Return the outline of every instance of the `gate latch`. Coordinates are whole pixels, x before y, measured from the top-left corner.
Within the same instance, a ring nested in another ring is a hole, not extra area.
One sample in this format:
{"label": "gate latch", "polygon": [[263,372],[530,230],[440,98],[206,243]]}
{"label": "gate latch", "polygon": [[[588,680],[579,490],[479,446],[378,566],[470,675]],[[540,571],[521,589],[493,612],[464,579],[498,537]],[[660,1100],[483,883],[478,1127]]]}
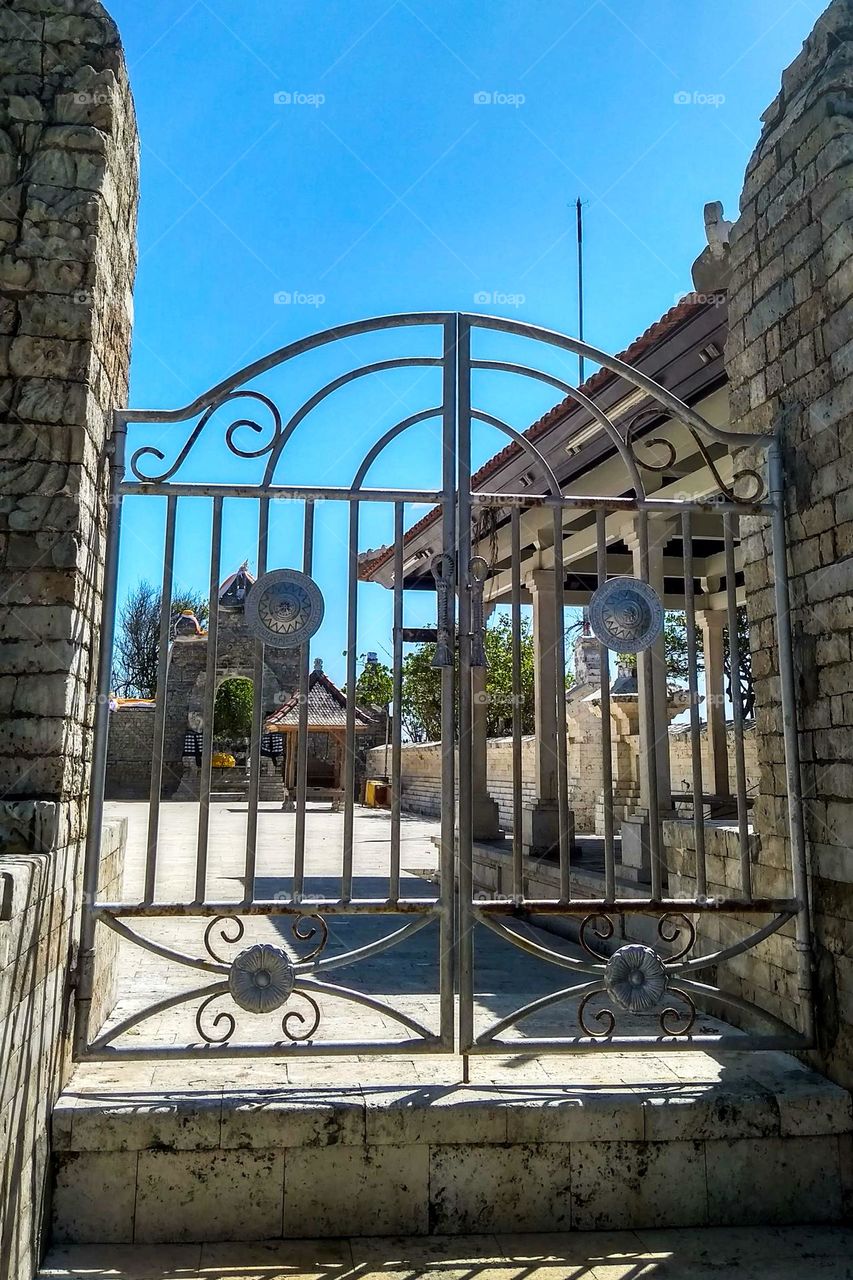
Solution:
{"label": "gate latch", "polygon": [[431,563],[431,570],[436,583],[437,603],[437,641],[435,653],[431,664],[433,668],[452,667],[454,662],[451,646],[452,614],[452,594],[454,563],[453,557],[447,552],[435,556]]}
{"label": "gate latch", "polygon": [[471,578],[471,667],[486,667],[486,660],[484,642],[484,587],[489,575],[489,564],[483,557],[476,556],[471,559],[469,567]]}

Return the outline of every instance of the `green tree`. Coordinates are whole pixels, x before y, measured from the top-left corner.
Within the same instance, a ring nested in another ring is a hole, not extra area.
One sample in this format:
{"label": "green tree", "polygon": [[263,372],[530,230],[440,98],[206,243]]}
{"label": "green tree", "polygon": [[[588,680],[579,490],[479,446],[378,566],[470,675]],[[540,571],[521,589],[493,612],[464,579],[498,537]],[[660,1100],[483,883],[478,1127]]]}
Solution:
{"label": "green tree", "polygon": [[214,706],[214,736],[231,742],[250,738],[253,716],[253,681],[244,677],[233,677],[223,681],[217,690]]}
{"label": "green tree", "polygon": [[[128,594],[118,616],[113,662],[113,686],[117,693],[125,696],[151,698],[156,697],[158,670],[161,599],[161,592],[144,578]],[[191,610],[203,626],[208,617],[208,600],[205,595],[180,588],[174,593],[171,605],[171,617],[173,624],[182,611]]]}
{"label": "green tree", "polygon": [[[686,681],[688,677],[687,630],[686,612],[675,610],[665,613],[664,633],[667,669],[668,676],[673,679]],[[740,605],[737,610],[737,623],[739,647],[741,694],[745,718],[751,717],[754,711],[755,697],[751,660],[749,626],[746,605]],[[726,679],[726,694],[731,701],[732,693],[732,673],[727,626],[724,630],[724,672]],[[697,672],[704,668],[703,642],[701,629],[696,626]],[[632,666],[636,665],[636,655],[619,655],[620,660]]]}
{"label": "green tree", "polygon": [[[408,739],[415,742],[434,741],[441,737],[441,670],[431,666],[436,646],[432,644],[420,644],[404,658],[403,668],[401,713],[404,731]],[[487,712],[487,733],[489,737],[507,736],[512,730],[514,698],[512,676],[512,621],[508,614],[497,614],[487,627],[484,636],[486,667],[485,693]],[[520,632],[521,668],[521,714],[522,732],[528,734],[534,732],[534,649],[530,619],[522,618]],[[568,672],[565,678],[566,688],[572,683],[573,677]]]}
{"label": "green tree", "polygon": [[356,700],[360,705],[386,708],[393,698],[393,677],[389,666],[374,660],[365,660],[363,654],[364,665],[356,681]]}
{"label": "green tree", "polygon": [[435,644],[427,643],[419,645],[404,657],[402,667],[401,719],[404,733],[407,739],[413,742],[435,741],[441,737],[441,670],[432,666]]}

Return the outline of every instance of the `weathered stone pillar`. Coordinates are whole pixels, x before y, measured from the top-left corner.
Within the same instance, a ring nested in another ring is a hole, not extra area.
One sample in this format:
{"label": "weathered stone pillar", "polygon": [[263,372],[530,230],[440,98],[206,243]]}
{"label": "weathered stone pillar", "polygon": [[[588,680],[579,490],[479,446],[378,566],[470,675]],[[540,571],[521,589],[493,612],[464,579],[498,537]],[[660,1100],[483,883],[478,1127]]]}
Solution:
{"label": "weathered stone pillar", "polygon": [[[765,114],[762,134],[747,170],[740,215],[731,235],[730,334],[726,355],[733,427],[751,432],[782,428],[798,709],[817,943],[819,1065],[844,1085],[853,1085],[853,931],[853,859],[850,852],[853,802],[853,388],[853,1],[833,0],[782,80],[781,92]],[[756,697],[761,793],[753,814],[761,845],[752,885],[759,895],[787,890],[787,785],[784,767],[769,527],[767,520],[743,519],[741,529]],[[782,957],[768,945],[751,951],[736,971],[758,1002],[796,1023],[800,1013],[793,948]]]}
{"label": "weathered stone pillar", "polygon": [[[3,1115],[4,1159],[0,1165],[0,1277],[29,1277],[38,1257],[49,1154],[49,1114],[68,1071],[67,969],[79,930],[80,890],[107,505],[107,446],[113,406],[126,403],[137,198],[137,140],[131,96],[117,30],[97,0],[1,0],[0,5],[0,667],[0,704],[5,721],[0,744],[0,846],[13,887],[10,961],[17,966],[15,985],[1,981],[0,1027],[8,1028],[0,1052],[12,1096]],[[10,1039],[13,1022],[24,1033],[21,1043]]]}
{"label": "weathered stone pillar", "polygon": [[730,793],[725,706],[724,631],[727,624],[727,614],[722,611],[703,610],[696,612],[702,635],[704,664],[705,701],[711,773],[704,780],[705,789],[719,796],[726,796]]}
{"label": "weathered stone pillar", "polygon": [[525,577],[525,584],[531,594],[533,607],[535,735],[534,754],[535,801],[524,805],[522,816],[522,841],[525,853],[531,856],[539,856],[559,846],[559,817],[557,799],[557,716],[556,703],[558,674],[556,656],[557,641],[556,628],[555,577],[553,570],[535,570]]}

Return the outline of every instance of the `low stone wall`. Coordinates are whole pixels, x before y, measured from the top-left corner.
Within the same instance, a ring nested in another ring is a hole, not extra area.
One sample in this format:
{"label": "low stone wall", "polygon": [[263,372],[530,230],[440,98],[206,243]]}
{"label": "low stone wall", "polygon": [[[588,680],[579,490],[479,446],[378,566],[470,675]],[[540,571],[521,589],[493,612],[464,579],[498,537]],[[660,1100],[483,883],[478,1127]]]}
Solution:
{"label": "low stone wall", "polygon": [[153,749],[154,707],[122,707],[110,716],[107,769],[105,784],[105,795],[107,799],[132,800],[147,798],[150,790],[150,778]]}
{"label": "low stone wall", "polygon": [[[3,852],[0,858],[0,1091],[0,1275],[29,1278],[37,1264],[44,1231],[44,1201],[50,1173],[50,1120],[52,1109],[70,1074],[73,992],[69,979],[80,931],[80,908],[75,893],[82,862],[82,839],[63,840],[58,830],[58,808],[47,802],[4,804],[0,825]],[[100,1026],[115,1005],[117,936],[104,930],[99,941],[92,1014],[94,1027]],[[123,874],[127,824],[124,819],[105,824],[99,891],[105,898],[119,896]]]}
{"label": "low stone wall", "polygon": [[[441,811],[441,743],[404,744],[402,751],[402,804],[405,811],[426,816],[439,816]],[[498,804],[502,831],[512,832],[512,738],[489,739],[487,746],[487,779],[489,795]],[[588,744],[581,750],[579,744],[569,742],[569,772],[572,804],[576,817],[576,831],[593,831],[595,806],[598,796],[584,789],[583,755],[591,750]],[[692,787],[692,754],[689,730],[680,726],[670,730],[670,761],[673,792]],[[522,802],[535,800],[533,736],[522,738]],[[744,736],[744,750],[748,788],[757,787],[758,779],[755,730],[748,728]],[[386,755],[384,746],[368,751],[367,762],[368,777],[381,777],[386,775]],[[701,737],[703,772],[706,788],[712,775],[707,731],[703,730]],[[734,733],[728,733],[728,752],[730,783],[733,793],[736,788]],[[390,749],[387,758],[390,765]]]}
{"label": "low stone wall", "polygon": [[[757,1006],[791,1026],[797,1027],[799,1001],[794,921],[789,922],[767,939],[716,968],[716,979],[720,988]],[[707,892],[710,897],[738,897],[741,891],[741,872],[739,838],[736,824],[710,823],[705,828]],[[783,840],[750,834],[750,857],[754,897],[786,898],[794,894],[786,844]],[[663,824],[670,896],[678,898],[696,894],[696,855],[692,822],[670,821]],[[765,917],[729,915],[696,916],[697,938],[693,954],[708,954],[734,945],[765,923]],[[739,1026],[744,1022],[735,1009],[726,1009],[725,1018]]]}

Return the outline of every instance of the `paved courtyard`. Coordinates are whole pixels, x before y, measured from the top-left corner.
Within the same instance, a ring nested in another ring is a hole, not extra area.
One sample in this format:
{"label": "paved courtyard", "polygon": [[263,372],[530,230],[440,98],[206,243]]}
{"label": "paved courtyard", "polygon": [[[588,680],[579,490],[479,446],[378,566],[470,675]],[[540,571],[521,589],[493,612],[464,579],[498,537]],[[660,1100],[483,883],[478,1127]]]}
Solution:
{"label": "paved courtyard", "polygon": [[853,1275],[853,1230],[805,1227],[770,1229],[732,1228],[564,1234],[560,1235],[439,1237],[406,1239],[355,1238],[338,1240],[162,1246],[80,1246],[54,1250],[44,1264],[39,1280],[171,1280],[375,1280],[850,1280]]}

